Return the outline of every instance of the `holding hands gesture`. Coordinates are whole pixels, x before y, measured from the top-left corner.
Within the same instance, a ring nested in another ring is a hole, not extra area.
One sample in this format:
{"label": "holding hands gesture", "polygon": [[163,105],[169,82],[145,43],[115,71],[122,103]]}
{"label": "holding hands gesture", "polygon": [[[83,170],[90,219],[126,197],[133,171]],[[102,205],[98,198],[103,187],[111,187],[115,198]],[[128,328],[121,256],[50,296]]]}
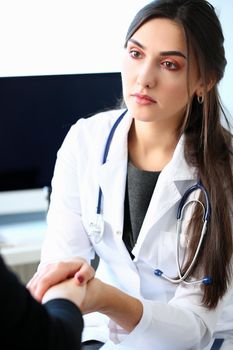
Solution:
{"label": "holding hands gesture", "polygon": [[[34,298],[43,303],[53,299],[68,299],[79,307],[83,314],[85,314],[97,311],[106,315],[127,331],[131,331],[140,320],[142,313],[142,305],[140,301],[126,294],[113,286],[109,285],[94,277],[95,271],[83,258],[73,258],[70,260],[50,264],[43,267],[38,271],[30,281],[27,286]],[[130,318],[124,316],[128,314]]]}
{"label": "holding hands gesture", "polygon": [[81,258],[73,258],[70,260],[49,264],[42,267],[32,278],[28,283],[27,287],[34,298],[38,301],[44,303],[52,299],[63,298],[68,299],[74,303],[80,308],[86,293],[86,283],[93,278],[95,273],[94,269],[87,263],[87,261]]}

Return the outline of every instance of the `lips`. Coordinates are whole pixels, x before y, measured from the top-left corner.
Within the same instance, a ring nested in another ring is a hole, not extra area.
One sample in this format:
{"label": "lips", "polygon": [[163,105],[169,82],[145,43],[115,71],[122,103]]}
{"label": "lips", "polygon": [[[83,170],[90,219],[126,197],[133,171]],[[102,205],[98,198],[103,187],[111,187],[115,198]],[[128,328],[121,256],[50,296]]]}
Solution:
{"label": "lips", "polygon": [[132,94],[132,95],[135,99],[138,104],[142,104],[144,105],[149,104],[153,104],[157,102],[154,99],[147,95],[139,93],[134,93],[136,94]]}

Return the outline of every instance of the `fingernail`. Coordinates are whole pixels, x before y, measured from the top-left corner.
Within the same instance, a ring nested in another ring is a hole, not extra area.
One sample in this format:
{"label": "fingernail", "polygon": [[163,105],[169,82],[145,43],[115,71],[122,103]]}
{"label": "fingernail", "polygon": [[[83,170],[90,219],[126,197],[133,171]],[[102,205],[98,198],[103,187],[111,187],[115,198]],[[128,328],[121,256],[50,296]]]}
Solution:
{"label": "fingernail", "polygon": [[81,284],[82,282],[83,284],[84,278],[82,276],[78,276],[77,278]]}

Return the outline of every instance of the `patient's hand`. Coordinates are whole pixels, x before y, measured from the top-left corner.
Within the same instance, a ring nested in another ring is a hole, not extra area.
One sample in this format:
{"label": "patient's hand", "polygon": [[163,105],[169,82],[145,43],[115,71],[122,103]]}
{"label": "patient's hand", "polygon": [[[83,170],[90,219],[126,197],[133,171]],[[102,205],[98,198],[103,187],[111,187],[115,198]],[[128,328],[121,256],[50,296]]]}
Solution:
{"label": "patient's hand", "polygon": [[93,278],[95,273],[94,269],[87,263],[87,261],[81,258],[72,258],[72,259],[65,261],[49,264],[43,267],[37,272],[35,274],[29,282],[28,281],[27,287],[35,299],[37,299],[40,303],[46,291],[51,287],[68,279],[69,278],[74,277],[75,279],[76,285],[82,285],[86,284],[89,280]]}
{"label": "patient's hand", "polygon": [[86,294],[86,284],[81,285],[77,285],[76,280],[72,278],[67,279],[67,280],[49,288],[45,293],[42,299],[42,303],[48,302],[49,300],[62,298],[63,299],[68,299],[68,300],[73,302],[76,306],[80,308],[81,304],[82,304]]}

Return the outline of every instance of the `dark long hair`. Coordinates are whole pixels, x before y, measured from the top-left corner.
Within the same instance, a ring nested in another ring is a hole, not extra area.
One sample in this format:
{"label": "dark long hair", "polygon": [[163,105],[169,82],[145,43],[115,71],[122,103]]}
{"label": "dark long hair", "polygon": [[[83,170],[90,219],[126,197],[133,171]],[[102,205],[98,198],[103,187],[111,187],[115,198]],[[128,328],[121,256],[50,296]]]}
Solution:
{"label": "dark long hair", "polygon": [[[130,25],[126,38],[125,45],[134,33],[146,22],[154,18],[165,18],[175,21],[184,29],[188,51],[188,58],[191,49],[193,50],[197,60],[201,79],[204,85],[204,104],[199,103],[196,96],[190,96],[186,115],[178,132],[185,134],[185,140],[184,155],[189,165],[195,166],[199,178],[208,191],[211,204],[211,217],[198,259],[192,270],[192,274],[197,276],[201,274],[212,277],[213,283],[208,286],[203,286],[203,296],[202,303],[209,309],[215,308],[218,302],[224,296],[232,276],[231,266],[233,250],[232,219],[233,189],[232,158],[232,135],[229,130],[229,121],[224,113],[218,93],[217,84],[223,76],[226,63],[225,54],[223,45],[224,39],[220,23],[213,6],[204,0],[158,0],[150,3],[139,11]],[[199,238],[202,224],[200,217],[203,213],[197,208],[188,229],[190,241],[188,257],[183,267],[184,271],[194,256]],[[224,128],[221,122],[221,115],[225,118],[228,127]]]}

